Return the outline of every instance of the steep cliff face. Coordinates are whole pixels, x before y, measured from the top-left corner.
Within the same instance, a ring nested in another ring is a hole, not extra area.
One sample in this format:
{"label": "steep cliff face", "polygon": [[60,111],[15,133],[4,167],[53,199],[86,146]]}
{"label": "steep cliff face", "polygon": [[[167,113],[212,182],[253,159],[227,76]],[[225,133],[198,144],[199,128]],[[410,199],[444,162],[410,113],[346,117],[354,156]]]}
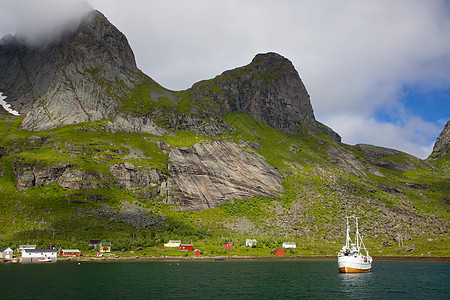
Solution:
{"label": "steep cliff face", "polygon": [[268,164],[264,159],[253,151],[240,148],[236,144],[225,141],[206,143],[200,143],[188,148],[173,148],[169,154],[170,185],[167,191],[167,202],[177,204],[183,209],[196,210],[202,210],[216,207],[234,199],[248,199],[254,196],[258,196],[272,198],[280,195],[283,190],[282,183],[283,177],[280,171]]}
{"label": "steep cliff face", "polygon": [[276,53],[257,54],[249,65],[232,70],[226,71],[212,80],[202,81],[193,85],[190,92],[194,109],[205,111],[205,106],[212,115],[224,115],[231,112],[240,112],[247,113],[259,120],[285,133],[297,133],[301,131],[313,131],[325,133],[334,140],[340,142],[340,136],[325,126],[318,123],[315,119],[308,92],[291,62],[287,59]]}
{"label": "steep cliff face", "polygon": [[437,139],[434,145],[433,150],[429,158],[438,158],[446,156],[448,156],[450,152],[450,121],[448,121],[444,127],[444,128]]}
{"label": "steep cliff face", "polygon": [[120,104],[118,98],[133,89],[144,78],[136,66],[134,55],[128,44],[126,37],[116,28],[98,11],[92,11],[84,17],[76,30],[67,32],[60,38],[48,44],[37,46],[29,46],[16,37],[8,36],[4,37],[0,43],[0,89],[7,98],[8,103],[21,114],[26,116],[22,124],[23,129],[44,130],[64,125],[111,118],[116,115]]}

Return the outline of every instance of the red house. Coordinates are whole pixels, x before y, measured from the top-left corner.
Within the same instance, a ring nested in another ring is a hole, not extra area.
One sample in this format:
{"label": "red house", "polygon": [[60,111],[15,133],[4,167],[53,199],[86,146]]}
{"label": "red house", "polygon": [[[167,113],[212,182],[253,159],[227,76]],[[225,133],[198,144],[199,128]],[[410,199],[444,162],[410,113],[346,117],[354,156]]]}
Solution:
{"label": "red house", "polygon": [[282,249],[275,249],[273,252],[274,255],[284,256],[285,255],[285,251]]}
{"label": "red house", "polygon": [[195,250],[193,248],[193,244],[180,244],[179,249],[181,251],[191,251]]}
{"label": "red house", "polygon": [[198,249],[197,248],[194,252],[195,257],[196,256],[200,256],[201,255],[201,251]]}
{"label": "red house", "polygon": [[60,251],[59,255],[62,256],[81,256],[83,255],[79,249],[64,249]]}
{"label": "red house", "polygon": [[223,243],[223,247],[224,247],[228,250],[232,250],[233,247],[232,242],[226,242],[228,243]]}

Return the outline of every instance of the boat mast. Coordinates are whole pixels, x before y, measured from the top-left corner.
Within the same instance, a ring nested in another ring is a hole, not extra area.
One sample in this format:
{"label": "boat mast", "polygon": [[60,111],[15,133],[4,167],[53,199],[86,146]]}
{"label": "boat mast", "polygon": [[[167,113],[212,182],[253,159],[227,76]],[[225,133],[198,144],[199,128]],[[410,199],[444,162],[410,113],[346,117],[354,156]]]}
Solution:
{"label": "boat mast", "polygon": [[359,238],[360,240],[358,225],[358,217],[355,217],[356,221],[356,248],[359,249],[360,247]]}
{"label": "boat mast", "polygon": [[346,232],[346,248],[349,249],[350,247],[349,243],[350,243],[349,227],[349,223],[348,216],[346,216],[347,225],[346,229],[347,227]]}

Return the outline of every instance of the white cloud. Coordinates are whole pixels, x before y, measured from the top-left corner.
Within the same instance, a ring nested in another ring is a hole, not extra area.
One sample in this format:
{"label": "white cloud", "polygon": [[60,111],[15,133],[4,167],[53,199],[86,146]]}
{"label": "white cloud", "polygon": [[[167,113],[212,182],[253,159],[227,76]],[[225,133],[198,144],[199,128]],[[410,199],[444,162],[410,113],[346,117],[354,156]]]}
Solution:
{"label": "white cloud", "polygon": [[353,144],[371,144],[396,149],[413,155],[420,158],[427,158],[432,150],[434,143],[429,137],[438,134],[443,129],[432,123],[423,121],[420,117],[410,117],[401,124],[379,122],[372,118],[366,118],[356,115],[347,115],[341,114],[329,119],[329,125],[342,135],[344,143]]}
{"label": "white cloud", "polygon": [[91,9],[85,0],[0,0],[0,28],[5,31],[0,33],[3,35],[7,33],[17,34],[31,44],[46,42],[58,35],[69,26],[77,26],[81,15]]}

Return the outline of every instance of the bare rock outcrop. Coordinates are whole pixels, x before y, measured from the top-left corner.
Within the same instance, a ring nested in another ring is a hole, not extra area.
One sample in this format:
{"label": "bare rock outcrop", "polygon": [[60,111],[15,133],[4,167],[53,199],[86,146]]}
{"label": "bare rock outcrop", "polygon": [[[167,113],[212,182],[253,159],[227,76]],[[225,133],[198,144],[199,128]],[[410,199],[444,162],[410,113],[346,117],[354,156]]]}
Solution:
{"label": "bare rock outcrop", "polygon": [[269,165],[263,158],[253,151],[239,148],[236,144],[225,141],[216,141],[218,142],[199,143],[187,148],[172,148],[169,157],[169,168],[172,185],[168,196],[168,202],[178,204],[181,208],[195,211],[212,208],[234,199],[246,199],[256,196],[273,198],[283,191],[282,185],[283,175],[279,170]]}
{"label": "bare rock outcrop", "polygon": [[96,172],[88,172],[76,169],[69,164],[61,164],[53,166],[40,166],[36,164],[14,162],[14,172],[16,176],[16,187],[21,190],[23,190],[37,186],[40,187],[56,183],[60,185],[61,187],[72,190],[87,189],[95,189],[103,186],[101,181],[104,177],[102,173]]}
{"label": "bare rock outcrop", "polygon": [[429,158],[437,158],[445,156],[448,156],[450,152],[450,121],[448,121],[444,127],[444,128],[438,137],[434,145],[433,150]]}
{"label": "bare rock outcrop", "polygon": [[130,189],[128,190],[136,189],[140,189],[150,187],[159,187],[161,183],[166,181],[166,175],[159,170],[148,168],[139,168],[131,163],[127,162],[123,162],[109,166],[111,174],[113,175],[121,188]]}

